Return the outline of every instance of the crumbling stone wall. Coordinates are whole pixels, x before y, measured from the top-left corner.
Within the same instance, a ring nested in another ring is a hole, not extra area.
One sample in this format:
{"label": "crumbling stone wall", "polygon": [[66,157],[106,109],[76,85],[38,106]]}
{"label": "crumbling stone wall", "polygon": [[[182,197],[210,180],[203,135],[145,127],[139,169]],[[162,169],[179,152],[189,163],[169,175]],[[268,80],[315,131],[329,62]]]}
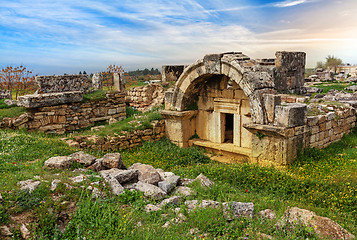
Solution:
{"label": "crumbling stone wall", "polygon": [[276,56],[274,72],[274,82],[276,91],[287,93],[287,92],[301,94],[299,93],[303,93],[304,89],[303,88],[305,80],[304,76],[305,74],[305,69],[306,53],[302,52],[293,52],[277,51]]}
{"label": "crumbling stone wall", "polygon": [[35,80],[38,83],[39,87],[38,93],[55,93],[62,92],[77,91],[81,91],[85,93],[91,92],[90,88],[92,87],[92,83],[87,75],[62,75],[60,76],[36,76]]}
{"label": "crumbling stone wall", "polygon": [[165,129],[164,120],[152,122],[153,126],[153,129],[135,130],[132,132],[128,132],[124,131],[117,134],[117,136],[112,136],[100,137],[96,135],[88,136],[76,136],[74,140],[69,140],[66,142],[72,146],[80,147],[86,149],[96,149],[106,151],[110,150],[114,151],[137,147],[141,145],[145,141],[151,141],[149,140],[157,141],[165,136]]}
{"label": "crumbling stone wall", "polygon": [[0,89],[0,99],[12,99],[11,94],[11,92],[7,90],[4,90]]}
{"label": "crumbling stone wall", "polygon": [[345,107],[345,108],[338,110],[335,112],[330,112],[326,114],[322,115],[314,116],[307,117],[307,132],[305,142],[306,147],[310,147],[325,148],[330,144],[339,140],[346,134],[350,133],[355,126],[356,122],[356,112],[354,108],[350,107]]}
{"label": "crumbling stone wall", "polygon": [[30,131],[37,130],[41,132],[52,133],[62,133],[69,132],[87,127],[98,121],[106,121],[112,118],[118,120],[124,119],[126,115],[125,102],[125,93],[123,92],[106,93],[106,99],[96,101],[78,102],[43,107],[29,108],[27,113],[15,118],[4,118],[0,123],[0,127],[12,128],[15,129],[24,128],[30,130]]}
{"label": "crumbling stone wall", "polygon": [[162,85],[157,83],[153,83],[148,85],[139,87],[132,88],[125,93],[127,93],[126,100],[126,101],[128,105],[137,109],[141,111],[146,111],[153,108],[155,106],[162,105],[164,101],[164,89]]}
{"label": "crumbling stone wall", "polygon": [[180,76],[183,72],[185,67],[184,65],[164,65],[166,66],[162,66],[162,81],[163,83],[168,82],[176,82]]}

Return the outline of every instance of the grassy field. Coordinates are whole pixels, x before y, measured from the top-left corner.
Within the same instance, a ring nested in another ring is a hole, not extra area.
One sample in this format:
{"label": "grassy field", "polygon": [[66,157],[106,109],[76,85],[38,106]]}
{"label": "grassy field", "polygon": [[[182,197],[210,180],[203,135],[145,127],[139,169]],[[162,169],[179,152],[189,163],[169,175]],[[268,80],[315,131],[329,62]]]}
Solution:
{"label": "grassy field", "polygon": [[[20,239],[19,226],[24,222],[31,222],[30,227],[34,239],[89,239],[192,239],[201,237],[207,239],[257,239],[260,233],[268,234],[278,239],[318,239],[307,225],[294,229],[277,230],[274,220],[248,219],[238,219],[230,222],[226,221],[221,211],[217,209],[205,209],[188,212],[184,205],[180,207],[187,220],[182,223],[173,225],[169,228],[161,228],[164,223],[176,216],[173,205],[157,212],[146,213],[143,208],[147,204],[156,202],[143,198],[141,193],[127,192],[119,197],[114,197],[107,186],[97,185],[107,195],[93,202],[87,187],[91,182],[102,181],[95,172],[89,172],[85,183],[73,183],[69,178],[80,174],[71,170],[65,171],[43,169],[43,162],[52,156],[67,155],[79,150],[66,146],[58,137],[20,131],[0,130],[0,192],[4,200],[0,204],[0,225],[10,225],[14,234],[14,239]],[[324,150],[308,149],[288,168],[262,167],[248,164],[236,165],[213,162],[197,148],[180,149],[165,139],[158,142],[147,142],[140,148],[120,152],[127,167],[136,162],[151,164],[155,167],[174,172],[182,177],[193,178],[202,173],[217,183],[209,190],[196,185],[192,186],[197,193],[189,199],[209,199],[221,202],[230,201],[253,202],[256,212],[268,208],[274,210],[279,219],[288,206],[296,206],[314,211],[319,215],[333,219],[353,234],[357,236],[357,135],[356,131]],[[35,178],[41,178],[42,184],[32,193],[20,191],[17,182]],[[50,184],[53,179],[62,180],[55,192],[50,191]],[[64,232],[59,231],[64,216],[68,216],[70,220]],[[98,157],[103,156],[105,152],[95,151],[90,153]],[[191,228],[197,228],[200,232],[190,235]]]}

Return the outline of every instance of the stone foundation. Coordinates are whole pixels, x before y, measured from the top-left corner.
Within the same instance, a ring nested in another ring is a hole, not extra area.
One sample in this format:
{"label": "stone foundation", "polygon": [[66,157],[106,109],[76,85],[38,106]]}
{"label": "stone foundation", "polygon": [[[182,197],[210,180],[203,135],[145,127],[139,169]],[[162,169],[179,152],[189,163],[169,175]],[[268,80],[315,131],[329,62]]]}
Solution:
{"label": "stone foundation", "polygon": [[164,102],[164,90],[161,84],[153,83],[148,85],[140,87],[132,88],[128,91],[127,92],[126,101],[128,105],[139,110],[140,111],[144,111],[149,110],[155,106],[162,105]]}
{"label": "stone foundation", "polygon": [[123,92],[106,93],[106,99],[95,101],[79,102],[34,108],[29,109],[27,113],[15,118],[5,118],[0,121],[0,127],[12,128],[15,129],[24,128],[32,131],[37,130],[41,132],[52,133],[63,133],[81,129],[90,126],[99,121],[106,121],[112,118],[118,120],[124,119],[126,116],[125,101],[125,93]]}
{"label": "stone foundation", "polygon": [[76,136],[74,140],[68,140],[67,142],[73,146],[80,147],[86,149],[96,149],[104,151],[112,150],[113,151],[120,150],[137,147],[141,145],[145,141],[157,141],[165,136],[165,128],[164,121],[162,120],[160,121],[154,121],[152,129],[139,130],[135,130],[132,132],[123,132],[119,133],[115,136],[100,137],[96,135],[90,136]]}

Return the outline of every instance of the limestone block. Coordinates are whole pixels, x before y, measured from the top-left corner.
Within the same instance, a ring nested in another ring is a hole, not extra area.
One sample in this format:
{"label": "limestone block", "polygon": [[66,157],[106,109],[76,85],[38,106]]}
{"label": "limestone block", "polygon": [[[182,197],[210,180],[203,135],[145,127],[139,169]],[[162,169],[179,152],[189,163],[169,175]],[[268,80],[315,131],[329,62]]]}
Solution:
{"label": "limestone block", "polygon": [[[254,216],[254,204],[251,202],[233,202],[235,201],[228,203],[223,203],[223,208],[226,216],[230,219],[235,218],[246,217],[253,218]],[[229,212],[233,215],[231,216],[227,216],[228,211]]]}
{"label": "limestone block", "polygon": [[79,91],[74,91],[72,92],[51,93],[41,94],[33,94],[21,96],[18,99],[18,106],[22,106],[28,108],[35,108],[47,106],[59,105],[68,103],[81,102],[83,99],[83,93]]}
{"label": "limestone block", "polygon": [[49,168],[52,169],[68,169],[76,160],[72,157],[63,156],[60,156],[56,157],[52,157],[45,161],[44,165]]}
{"label": "limestone block", "polygon": [[[252,148],[252,133],[246,129],[245,128],[241,128],[241,147],[248,148]],[[247,117],[242,115],[241,117],[241,121],[242,127],[245,123],[246,124],[252,123],[252,121],[250,117]]]}
{"label": "limestone block", "polygon": [[240,102],[242,102],[241,105],[241,114],[246,116],[250,116],[251,114],[251,109],[249,100],[245,100],[245,99]]}
{"label": "limestone block", "polygon": [[300,104],[294,103],[296,104],[288,104],[283,106],[283,105],[276,106],[275,113],[275,120],[274,125],[281,127],[292,127],[304,125],[306,120],[307,109],[306,104]]}
{"label": "limestone block", "polygon": [[281,105],[281,97],[277,95],[271,94],[265,94],[263,97],[264,105],[269,123],[274,123],[275,115],[275,108],[277,105]]}

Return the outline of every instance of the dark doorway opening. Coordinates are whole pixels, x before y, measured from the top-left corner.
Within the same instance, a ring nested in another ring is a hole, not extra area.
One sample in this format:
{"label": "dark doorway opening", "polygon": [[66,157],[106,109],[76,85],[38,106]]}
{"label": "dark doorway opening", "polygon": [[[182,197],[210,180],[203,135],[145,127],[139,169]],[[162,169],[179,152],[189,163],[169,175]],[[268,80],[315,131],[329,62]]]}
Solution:
{"label": "dark doorway opening", "polygon": [[234,116],[233,114],[225,114],[225,138],[224,143],[233,143],[233,136]]}

